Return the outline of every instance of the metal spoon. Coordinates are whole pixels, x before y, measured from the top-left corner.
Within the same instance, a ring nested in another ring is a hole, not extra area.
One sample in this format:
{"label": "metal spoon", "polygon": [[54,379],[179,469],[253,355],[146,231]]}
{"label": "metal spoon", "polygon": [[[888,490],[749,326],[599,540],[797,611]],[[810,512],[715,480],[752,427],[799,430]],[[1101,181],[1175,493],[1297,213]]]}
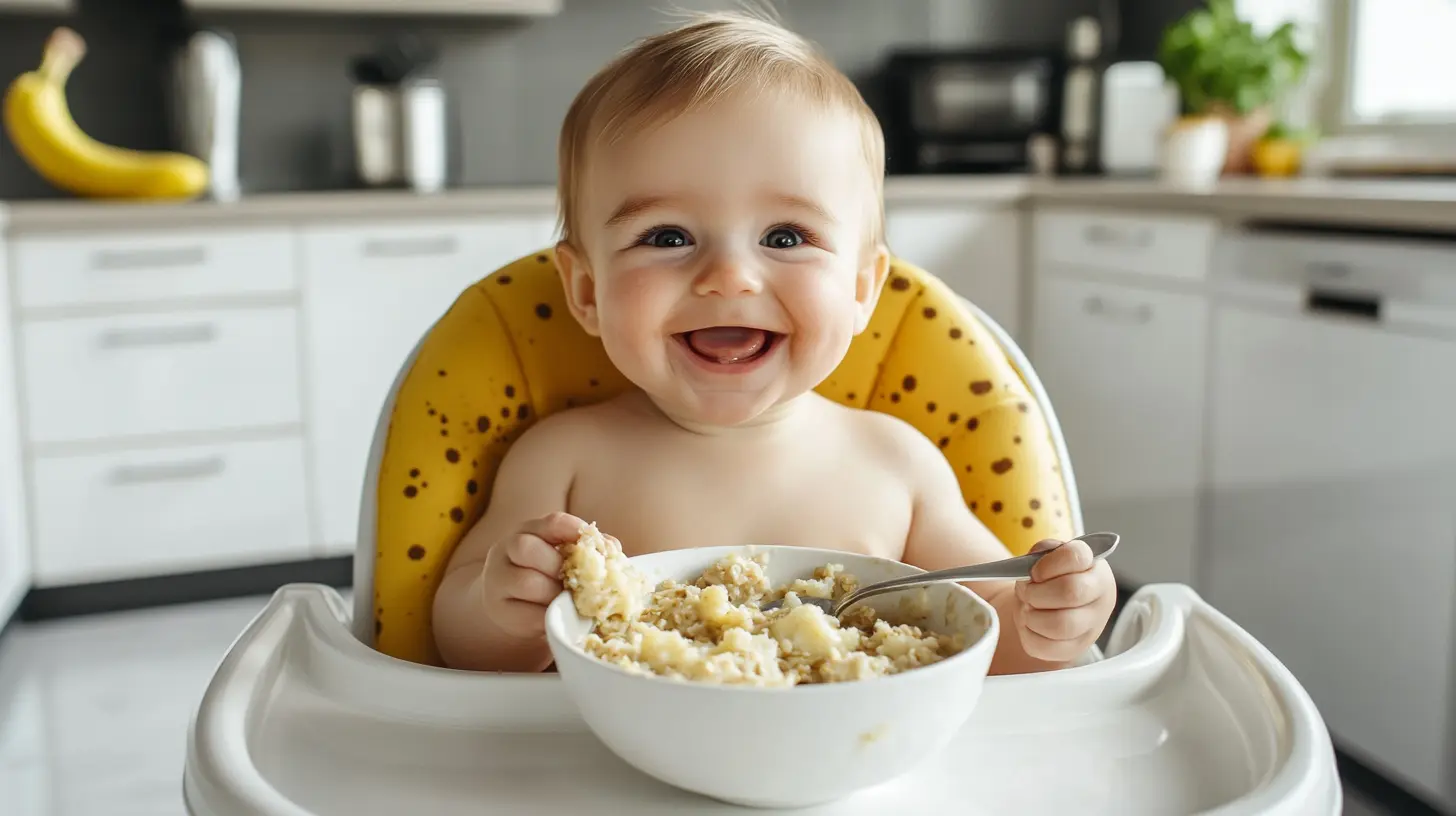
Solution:
{"label": "metal spoon", "polygon": [[[851,606],[867,598],[911,587],[946,582],[1001,580],[1029,580],[1033,566],[1054,549],[1021,556],[974,565],[918,574],[866,585],[845,596],[837,602],[821,598],[799,597],[802,603],[815,605],[826,613],[836,617]],[[1116,533],[1086,533],[1073,539],[1087,542],[1095,560],[1103,559],[1114,551],[1120,539]],[[781,599],[763,607],[765,612],[778,608],[784,603]]]}

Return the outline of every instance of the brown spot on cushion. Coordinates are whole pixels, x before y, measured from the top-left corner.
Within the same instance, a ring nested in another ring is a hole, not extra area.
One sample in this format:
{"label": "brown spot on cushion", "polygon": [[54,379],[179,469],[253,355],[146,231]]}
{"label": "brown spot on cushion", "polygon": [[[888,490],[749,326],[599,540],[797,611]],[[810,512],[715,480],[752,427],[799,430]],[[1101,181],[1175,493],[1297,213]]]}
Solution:
{"label": "brown spot on cushion", "polygon": [[457,449],[450,448],[446,450],[445,457],[449,463],[458,463],[460,459],[460,455]]}
{"label": "brown spot on cushion", "polygon": [[535,307],[535,313],[540,319],[545,320],[552,318],[552,309],[549,304],[541,303]]}
{"label": "brown spot on cushion", "polygon": [[408,485],[403,490],[403,495],[407,498],[414,498],[418,493],[418,489],[413,485]]}
{"label": "brown spot on cushion", "polygon": [[1012,469],[1014,465],[1013,461],[1009,458],[1003,458],[991,464],[992,471],[998,475],[1004,474]]}
{"label": "brown spot on cushion", "polygon": [[985,380],[971,382],[970,387],[971,392],[976,395],[983,395],[990,392],[993,388],[992,382]]}
{"label": "brown spot on cushion", "polygon": [[453,507],[449,513],[451,520],[456,523],[462,522],[464,518],[464,511],[459,507]]}
{"label": "brown spot on cushion", "polygon": [[903,378],[902,385],[903,389],[907,392],[913,392],[917,385],[916,378],[912,375],[908,375]]}
{"label": "brown spot on cushion", "polygon": [[972,418],[968,419],[966,425],[966,429],[969,431],[974,431],[978,428],[979,424],[979,420],[973,416]]}
{"label": "brown spot on cushion", "polygon": [[991,506],[992,511],[998,513],[1002,511],[1003,507],[1003,503],[1000,501],[995,501]]}
{"label": "brown spot on cushion", "polygon": [[891,278],[889,285],[891,289],[895,291],[907,291],[911,286],[909,279],[901,276],[895,276]]}
{"label": "brown spot on cushion", "polygon": [[937,316],[937,312],[934,308],[930,307],[925,307],[922,312],[923,316],[927,319],[933,319]]}
{"label": "brown spot on cushion", "polygon": [[425,548],[417,544],[410,546],[407,555],[412,560],[420,560],[425,556],[426,552]]}
{"label": "brown spot on cushion", "polygon": [[1029,517],[1023,517],[1021,523],[1024,528],[1030,528],[1033,526],[1034,522],[1032,518],[1028,516]]}
{"label": "brown spot on cushion", "polygon": [[963,333],[961,329],[957,327],[954,327],[949,330],[949,335],[951,339],[959,339],[962,337]]}
{"label": "brown spot on cushion", "polygon": [[476,425],[477,431],[483,433],[489,430],[490,426],[490,419],[484,416],[479,416],[476,420]]}

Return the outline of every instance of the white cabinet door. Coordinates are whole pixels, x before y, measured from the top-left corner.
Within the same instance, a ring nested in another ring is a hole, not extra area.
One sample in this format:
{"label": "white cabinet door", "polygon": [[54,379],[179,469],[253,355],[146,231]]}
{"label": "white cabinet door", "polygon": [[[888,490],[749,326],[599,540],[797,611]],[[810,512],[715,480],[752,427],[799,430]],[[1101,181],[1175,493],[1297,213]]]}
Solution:
{"label": "white cabinet door", "polygon": [[1111,563],[1121,582],[1131,585],[1159,582],[1195,584],[1193,571],[1199,516],[1206,337],[1208,305],[1202,297],[1046,276],[1038,279],[1031,358],[1057,410],[1075,470],[1087,528],[1120,532],[1124,541]]}
{"label": "white cabinet door", "polygon": [[31,583],[31,554],[28,542],[18,408],[18,380],[15,369],[15,355],[9,280],[7,273],[7,251],[0,244],[0,627],[9,619]]}
{"label": "white cabinet door", "polygon": [[1021,268],[1021,216],[1016,210],[961,204],[892,204],[887,213],[887,242],[893,254],[935,275],[956,292],[979,306],[1020,342],[1022,273]]}
{"label": "white cabinet door", "polygon": [[383,402],[399,370],[420,338],[467,287],[513,259],[548,246],[552,238],[554,217],[544,214],[449,222],[409,223],[310,229],[304,232],[304,282],[309,428],[314,489],[318,510],[321,556],[351,552],[357,537],[359,504],[369,450]]}
{"label": "white cabinet door", "polygon": [[1205,597],[1271,649],[1305,685],[1336,738],[1374,764],[1456,808],[1456,653],[1456,426],[1450,421],[1456,400],[1456,341],[1407,336],[1343,319],[1316,319],[1298,314],[1220,307],[1214,323],[1210,448],[1210,528],[1201,573]]}

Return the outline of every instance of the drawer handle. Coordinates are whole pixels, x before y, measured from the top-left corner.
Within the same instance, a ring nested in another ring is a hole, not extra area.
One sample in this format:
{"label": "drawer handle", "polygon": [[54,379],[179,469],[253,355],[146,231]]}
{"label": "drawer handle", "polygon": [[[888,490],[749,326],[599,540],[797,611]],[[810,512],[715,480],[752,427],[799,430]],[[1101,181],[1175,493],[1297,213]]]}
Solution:
{"label": "drawer handle", "polygon": [[111,484],[122,486],[163,482],[192,481],[219,475],[225,470],[225,460],[220,456],[212,456],[194,460],[160,464],[123,466],[115,468],[110,475]]}
{"label": "drawer handle", "polygon": [[1091,244],[1110,246],[1120,246],[1136,248],[1144,248],[1150,246],[1153,241],[1153,232],[1150,228],[1127,229],[1119,229],[1103,224],[1091,224],[1085,228],[1084,235],[1087,242]]}
{"label": "drawer handle", "polygon": [[1143,325],[1151,322],[1153,318],[1153,310],[1151,305],[1145,303],[1134,306],[1120,306],[1108,303],[1102,298],[1098,296],[1090,296],[1084,302],[1084,310],[1089,314],[1135,325]]}
{"label": "drawer handle", "polygon": [[113,271],[137,269],[168,268],[199,266],[206,262],[206,248],[201,246],[174,248],[130,250],[105,250],[94,253],[91,260],[92,268],[99,271]]}
{"label": "drawer handle", "polygon": [[383,258],[399,258],[455,255],[459,249],[458,242],[455,236],[446,235],[434,238],[407,240],[372,240],[365,243],[363,252],[366,257]]}
{"label": "drawer handle", "polygon": [[102,334],[100,343],[103,348],[112,349],[159,346],[167,346],[205,343],[214,341],[218,334],[216,326],[210,323],[177,326],[128,329],[113,329]]}

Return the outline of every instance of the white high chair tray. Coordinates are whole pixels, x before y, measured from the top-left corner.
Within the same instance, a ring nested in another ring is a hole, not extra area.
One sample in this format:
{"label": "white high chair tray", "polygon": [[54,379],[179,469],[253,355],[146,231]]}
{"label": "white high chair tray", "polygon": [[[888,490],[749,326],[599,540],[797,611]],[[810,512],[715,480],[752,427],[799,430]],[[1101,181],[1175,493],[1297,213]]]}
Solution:
{"label": "white high chair tray", "polygon": [[[588,731],[555,676],[497,676],[420,667],[376,653],[349,634],[347,603],[331,588],[301,583],[281,588],[226,655],[194,718],[183,784],[189,810],[198,816],[341,816],[510,813],[752,814],[658,783],[619,760]],[[958,813],[1137,814],[1339,814],[1341,793],[1328,732],[1306,693],[1267,650],[1183,585],[1146,586],[1130,602],[1117,624],[1106,660],[1046,675],[989,678],[976,711],[961,735],[940,757],[903,778],[804,814]],[[724,751],[761,750],[767,763],[780,746],[724,744]],[[686,723],[667,739],[714,739]]]}

